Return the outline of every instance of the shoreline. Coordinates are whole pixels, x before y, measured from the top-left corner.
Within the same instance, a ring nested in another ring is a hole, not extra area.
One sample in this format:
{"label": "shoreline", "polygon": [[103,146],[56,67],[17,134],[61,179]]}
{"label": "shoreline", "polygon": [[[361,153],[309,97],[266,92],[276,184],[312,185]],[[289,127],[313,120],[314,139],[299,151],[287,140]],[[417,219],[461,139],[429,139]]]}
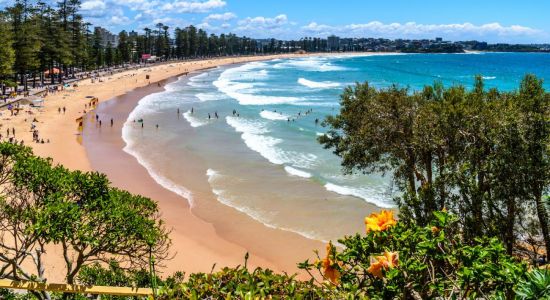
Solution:
{"label": "shoreline", "polygon": [[[134,168],[142,170],[140,180],[148,181],[149,190],[131,181],[123,182],[118,180],[111,170],[106,173],[115,186],[123,187],[131,192],[148,196],[159,203],[163,219],[169,224],[181,230],[173,230],[171,236],[174,241],[172,248],[178,252],[179,258],[166,262],[167,267],[163,270],[165,275],[169,275],[173,271],[199,272],[209,272],[215,262],[219,266],[234,266],[244,263],[245,252],[252,254],[248,265],[266,267],[279,271],[294,273],[299,271],[296,266],[298,262],[314,256],[314,250],[325,248],[321,242],[310,240],[292,232],[269,228],[245,215],[221,204],[216,201],[217,205],[202,207],[202,211],[221,210],[231,214],[232,218],[224,218],[217,228],[191,213],[186,200],[160,186],[132,156],[122,150],[123,145],[117,151],[102,157],[103,161],[120,167],[117,160],[109,155],[129,156]],[[44,157],[51,157],[54,164],[60,164],[71,170],[97,171],[96,165],[92,163],[82,135],[78,132],[76,119],[91,112],[85,110],[84,105],[90,101],[89,96],[97,97],[101,106],[109,110],[107,100],[123,96],[145,87],[157,87],[157,82],[171,78],[176,78],[180,75],[219,66],[282,58],[296,58],[312,56],[322,56],[327,54],[292,54],[282,55],[220,58],[208,60],[172,63],[118,73],[103,77],[102,82],[92,83],[90,79],[78,81],[78,87],[71,91],[65,90],[45,96],[45,106],[39,109],[29,109],[33,114],[23,113],[13,117],[3,117],[4,121],[9,121],[7,128],[14,127],[17,132],[16,139],[32,147],[35,154]],[[42,139],[49,141],[43,144],[32,142],[32,134],[29,129],[34,118]],[[60,280],[59,266],[46,266],[46,272],[52,280]],[[223,222],[240,225],[240,230],[225,230]],[[264,236],[261,242],[254,235],[272,232]],[[121,135],[111,136],[123,144]],[[108,119],[104,119],[104,129],[108,126]],[[57,111],[63,107],[67,109],[65,113]],[[182,215],[190,218],[182,222]],[[198,173],[193,175],[206,177]],[[179,242],[181,246],[177,246],[175,241]],[[148,81],[145,75],[150,75]],[[157,195],[164,195],[165,199]],[[56,253],[55,249],[50,253]]]}
{"label": "shoreline", "polygon": [[[295,264],[308,258],[313,258],[313,250],[323,248],[323,243],[308,239],[293,233],[267,227],[246,215],[215,201],[212,194],[199,183],[192,190],[194,199],[200,204],[192,210],[187,199],[163,187],[152,178],[144,166],[139,163],[136,158],[123,150],[125,143],[121,136],[121,129],[128,116],[144,96],[164,90],[154,85],[136,89],[124,95],[116,97],[100,104],[96,110],[98,114],[115,120],[113,127],[97,128],[94,118],[88,115],[85,121],[84,143],[92,168],[108,175],[114,186],[157,200],[167,226],[172,229],[172,249],[176,254],[174,259],[166,262],[165,274],[170,274],[176,271],[197,272],[209,272],[215,262],[218,268],[225,266],[235,266],[244,263],[244,257],[247,252],[250,254],[249,265],[253,267],[259,266],[292,273],[299,272]],[[223,216],[225,220],[217,224],[210,223],[194,213],[194,209],[207,210]],[[184,167],[195,170],[201,167],[196,164],[190,163]],[[175,81],[178,77],[172,77],[162,82],[162,86]],[[238,224],[239,232],[234,231],[227,222]],[[194,172],[189,172],[198,178],[202,177]],[[113,160],[117,162],[116,166],[112,165]],[[103,160],[107,156],[110,160]],[[205,202],[209,203],[204,207]]]}

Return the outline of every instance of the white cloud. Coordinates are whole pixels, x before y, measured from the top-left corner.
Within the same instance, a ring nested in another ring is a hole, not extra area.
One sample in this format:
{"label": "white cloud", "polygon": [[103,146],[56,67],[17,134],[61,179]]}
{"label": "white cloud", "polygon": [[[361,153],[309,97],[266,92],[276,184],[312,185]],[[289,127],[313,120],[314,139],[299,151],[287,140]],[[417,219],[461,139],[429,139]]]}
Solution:
{"label": "white cloud", "polygon": [[174,11],[180,13],[207,13],[215,9],[224,7],[226,4],[226,2],[222,0],[193,1],[177,0],[171,3],[167,3],[162,6],[162,9],[166,11]]}
{"label": "white cloud", "polygon": [[375,37],[398,38],[431,38],[438,36],[453,40],[468,39],[486,39],[496,41],[507,41],[511,39],[531,39],[544,36],[545,32],[532,28],[518,25],[504,26],[498,23],[491,23],[480,25],[475,25],[471,23],[453,24],[419,24],[415,22],[401,23],[391,23],[387,24],[377,21],[361,24],[351,24],[340,26],[333,26],[312,22],[302,28],[305,34],[320,36],[325,36],[329,34],[337,34],[349,37]]}
{"label": "white cloud", "polygon": [[264,17],[260,16],[253,18],[249,17],[238,22],[239,27],[238,28],[239,30],[260,29],[271,29],[275,28],[280,27],[288,23],[288,19],[285,14],[281,14],[273,18]]}
{"label": "white cloud", "polygon": [[81,4],[81,10],[84,11],[103,10],[107,9],[106,8],[106,3],[102,0],[88,0],[90,1],[86,1]]}
{"label": "white cloud", "polygon": [[225,12],[227,13],[219,14],[211,14],[204,18],[203,22],[218,21],[222,21],[226,22],[233,19],[237,17],[234,13],[230,12]]}
{"label": "white cloud", "polygon": [[295,28],[284,13],[273,17],[265,17],[261,16],[253,17],[248,17],[237,22],[237,27],[234,28],[234,31],[240,34],[256,38],[269,38],[273,37],[282,39],[292,37],[296,34]]}
{"label": "white cloud", "polygon": [[126,25],[130,23],[130,19],[128,17],[124,16],[122,16],[114,15],[113,17],[112,15],[109,21],[109,25]]}

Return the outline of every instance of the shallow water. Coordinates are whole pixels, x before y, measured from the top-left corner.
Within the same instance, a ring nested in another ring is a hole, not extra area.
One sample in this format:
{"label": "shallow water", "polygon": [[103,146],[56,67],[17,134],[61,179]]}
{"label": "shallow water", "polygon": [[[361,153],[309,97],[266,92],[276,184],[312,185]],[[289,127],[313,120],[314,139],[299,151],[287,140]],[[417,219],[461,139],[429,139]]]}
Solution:
{"label": "shallow water", "polygon": [[[193,201],[193,189],[187,184],[183,160],[189,157],[200,159],[207,168],[202,175],[207,181],[219,202],[245,213],[268,226],[296,232],[308,237],[321,240],[333,239],[362,229],[362,217],[373,210],[373,205],[380,207],[394,207],[392,199],[397,195],[391,183],[391,178],[382,174],[360,175],[342,175],[339,164],[340,160],[317,143],[316,138],[326,130],[314,121],[321,121],[325,116],[337,113],[339,96],[345,86],[366,80],[379,87],[386,87],[394,83],[416,90],[437,80],[448,86],[461,83],[471,88],[475,74],[483,75],[486,86],[507,90],[516,89],[525,73],[533,73],[542,78],[550,78],[550,54],[524,54],[498,53],[492,54],[390,55],[314,57],[294,59],[280,59],[214,69],[180,80],[167,86],[166,91],[146,96],[130,115],[123,129],[123,137],[128,146],[124,149],[138,158],[160,184]],[[143,130],[140,123],[133,120],[144,119]]]}

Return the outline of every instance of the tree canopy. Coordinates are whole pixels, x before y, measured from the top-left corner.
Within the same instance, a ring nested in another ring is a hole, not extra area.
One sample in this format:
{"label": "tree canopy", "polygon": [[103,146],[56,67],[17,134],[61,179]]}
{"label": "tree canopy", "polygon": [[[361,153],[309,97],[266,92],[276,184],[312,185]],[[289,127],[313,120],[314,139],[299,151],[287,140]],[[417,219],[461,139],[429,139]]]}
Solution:
{"label": "tree canopy", "polygon": [[105,175],[94,172],[70,171],[61,166],[52,164],[51,160],[34,156],[29,148],[0,142],[0,277],[18,280],[32,280],[42,282],[46,281],[44,270],[45,264],[43,257],[47,248],[53,245],[61,248],[62,258],[65,263],[65,276],[67,283],[75,283],[75,278],[84,266],[97,262],[116,262],[125,268],[142,268],[147,265],[152,254],[160,261],[167,258],[169,244],[168,233],[159,217],[157,203],[147,198],[139,196],[111,187]]}
{"label": "tree canopy", "polygon": [[537,252],[541,245],[550,253],[550,237],[548,233],[548,190],[550,182],[550,96],[542,86],[542,81],[531,75],[526,75],[518,90],[508,93],[485,89],[481,77],[477,78],[473,89],[469,90],[462,86],[444,87],[438,83],[415,92],[396,86],[384,89],[377,89],[368,83],[360,83],[346,89],[341,97],[341,109],[339,114],[327,117],[324,124],[329,127],[328,133],[319,138],[320,143],[342,158],[342,167],[345,172],[389,172],[402,193],[396,199],[402,219],[420,224],[426,224],[431,220],[433,212],[445,208],[459,216],[459,223],[469,241],[483,235],[499,237],[505,244],[509,254],[525,251],[531,245],[530,252]]}

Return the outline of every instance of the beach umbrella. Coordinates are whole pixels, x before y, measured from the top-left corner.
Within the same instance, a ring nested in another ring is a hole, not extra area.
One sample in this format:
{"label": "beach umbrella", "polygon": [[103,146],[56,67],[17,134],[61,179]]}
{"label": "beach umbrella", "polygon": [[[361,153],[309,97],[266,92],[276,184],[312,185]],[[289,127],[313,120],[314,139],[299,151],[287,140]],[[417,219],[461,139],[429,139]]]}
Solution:
{"label": "beach umbrella", "polygon": [[61,73],[60,69],[56,68],[51,69],[53,70],[49,70],[49,69],[44,72],[45,75],[49,75],[51,71],[54,74],[59,74]]}

